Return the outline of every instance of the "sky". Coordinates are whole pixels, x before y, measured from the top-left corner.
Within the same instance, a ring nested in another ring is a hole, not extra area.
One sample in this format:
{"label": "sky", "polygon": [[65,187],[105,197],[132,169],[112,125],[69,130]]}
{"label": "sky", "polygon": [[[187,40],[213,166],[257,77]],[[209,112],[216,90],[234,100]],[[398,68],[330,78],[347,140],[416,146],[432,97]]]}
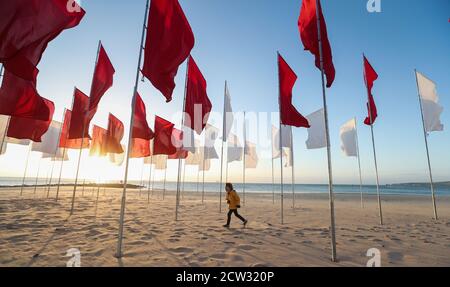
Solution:
{"label": "sky", "polygon": [[[429,138],[430,154],[435,181],[450,181],[450,135],[447,129],[450,125],[450,0],[381,0],[381,13],[369,13],[366,8],[367,0],[349,0],[343,1],[321,0],[333,53],[336,75],[335,84],[327,91],[330,128],[333,176],[336,183],[359,183],[358,166],[355,158],[344,157],[340,149],[339,128],[353,117],[357,117],[363,179],[365,184],[375,184],[375,173],[370,128],[362,124],[367,113],[365,104],[367,95],[362,73],[362,53],[366,55],[379,76],[374,86],[373,92],[378,108],[379,117],[374,127],[380,182],[384,184],[428,180],[428,170],[414,70],[420,71],[436,83],[441,105],[445,107],[441,119],[445,127],[444,132],[432,133]],[[179,0],[194,32],[196,41],[192,54],[207,80],[209,96],[216,114],[212,119],[215,126],[221,126],[220,122],[214,121],[223,108],[224,82],[228,82],[234,112],[254,112],[267,117],[278,110],[278,76],[276,52],[280,52],[299,77],[294,89],[293,103],[302,114],[307,115],[322,108],[321,79],[319,70],[315,68],[313,56],[302,48],[297,25],[301,0],[272,1],[266,0]],[[81,4],[87,13],[81,24],[76,28],[65,31],[49,45],[39,66],[38,89],[41,95],[54,101],[56,106],[55,120],[62,121],[64,108],[71,108],[74,85],[85,92],[89,92],[95,61],[98,41],[101,40],[116,70],[114,85],[103,98],[93,123],[106,128],[109,111],[124,122],[127,135],[145,8],[145,0],[122,1],[116,0],[83,0]],[[306,150],[307,133],[306,129],[294,129],[295,165],[295,183],[326,183],[328,179],[326,150]],[[139,83],[139,91],[147,106],[148,121],[152,127],[156,114],[180,124],[186,67],[183,63],[177,76],[173,102],[167,104],[161,94],[147,81]],[[123,179],[124,168],[112,166],[104,159],[90,158],[84,152],[81,163],[81,177],[94,180]],[[271,182],[272,162],[270,155],[270,135],[260,135],[256,138],[249,139],[257,143],[260,160],[257,170],[247,170],[246,177],[248,182]],[[5,176],[22,177],[27,155],[27,147],[9,145],[7,154],[0,157],[0,175]],[[46,177],[51,167],[49,162],[39,160],[39,155],[32,152],[27,175],[35,176],[40,165],[40,176]],[[148,177],[148,166],[143,169],[142,160],[130,160],[130,177],[134,180]],[[75,177],[77,151],[70,151],[71,161],[64,164],[63,178]],[[229,181],[242,182],[242,162],[229,164]],[[219,181],[220,161],[212,162],[212,169],[205,174],[206,181]],[[168,180],[176,181],[177,161],[169,162]],[[195,181],[198,173],[196,167],[187,167],[186,174],[187,181]],[[274,168],[277,182],[280,175],[280,164],[277,159]],[[291,171],[285,167],[285,182],[291,182]],[[154,179],[161,180],[165,173],[157,172]],[[271,124],[279,125],[276,115]],[[270,120],[263,124],[269,129]],[[220,153],[220,141],[216,146]]]}

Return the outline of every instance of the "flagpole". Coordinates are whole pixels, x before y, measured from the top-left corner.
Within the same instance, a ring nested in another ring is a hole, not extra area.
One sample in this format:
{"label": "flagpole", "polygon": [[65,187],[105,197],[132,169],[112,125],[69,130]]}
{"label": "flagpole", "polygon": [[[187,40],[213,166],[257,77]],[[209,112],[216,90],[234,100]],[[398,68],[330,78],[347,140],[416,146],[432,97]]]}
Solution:
{"label": "flagpole", "polygon": [[436,203],[435,192],[433,177],[432,172],[430,157],[429,153],[428,136],[426,129],[424,117],[423,108],[420,92],[418,80],[417,75],[417,70],[415,69],[416,84],[417,86],[419,103],[420,105],[421,115],[423,127],[425,145],[426,149],[428,165],[430,182],[433,209],[434,217],[435,220],[438,220],[438,216]]}
{"label": "flagpole", "polygon": [[336,245],[335,224],[334,203],[333,182],[332,171],[331,154],[330,141],[329,128],[328,115],[326,94],[325,83],[324,70],[323,51],[321,35],[320,16],[319,10],[320,4],[319,0],[316,0],[316,16],[317,20],[318,40],[319,44],[320,64],[321,72],[322,88],[322,92],[324,111],[325,123],[327,146],[328,167],[329,183],[329,194],[330,216],[331,241],[332,255],[332,261],[336,263]]}
{"label": "flagpole", "polygon": [[150,188],[152,172],[153,160],[153,155],[151,155],[150,160],[149,178],[148,184],[147,195],[147,201],[149,204],[150,200]]}
{"label": "flagpole", "polygon": [[272,143],[271,147],[272,153],[271,157],[272,169],[272,199],[274,205],[275,203],[275,187],[274,164],[274,155],[273,157],[274,151],[274,146],[273,135],[272,137]]}
{"label": "flagpole", "polygon": [[294,148],[293,141],[293,130],[291,126],[291,149],[292,167],[292,203],[292,207],[295,211],[295,166],[294,168],[295,162],[294,157],[294,153],[293,146]]}
{"label": "flagpole", "polygon": [[[379,184],[379,177],[377,161],[376,150],[373,125],[374,124],[372,116],[372,112],[371,108],[370,99],[371,94],[369,89],[365,72],[365,68],[364,71],[364,79],[366,83],[367,92],[368,98],[368,106],[370,123],[371,131],[372,142],[373,150],[374,160],[376,175],[377,193],[377,197],[379,213],[380,221],[380,225],[383,225],[383,217],[382,213],[381,200]],[[363,53],[363,58],[365,58],[364,54]]]}
{"label": "flagpole", "polygon": [[131,109],[129,134],[127,150],[125,171],[124,180],[123,190],[121,202],[121,207],[119,224],[117,248],[116,252],[115,257],[120,258],[122,257],[122,246],[123,234],[124,220],[126,199],[126,195],[128,176],[129,160],[132,142],[132,134],[134,122],[134,118],[136,99],[136,95],[138,91],[139,78],[140,72],[140,68],[142,59],[143,49],[146,27],[146,23],[149,10],[149,6],[150,0],[147,0],[143,25],[141,41],[139,49],[139,57],[137,67],[135,83],[134,89],[132,97],[132,105]]}
{"label": "flagpole", "polygon": [[49,197],[53,175],[55,165],[56,155],[53,159],[50,175],[49,180],[47,184],[48,184],[47,192],[47,196],[46,196],[48,200]]}
{"label": "flagpole", "polygon": [[223,212],[222,211],[222,195],[223,175],[223,169],[224,149],[224,144],[226,140],[225,137],[226,137],[225,132],[226,134],[226,103],[227,85],[227,81],[225,81],[224,96],[223,116],[223,133],[222,137],[221,156],[220,176],[219,195],[219,213]]}
{"label": "flagpole", "polygon": [[41,166],[42,158],[39,159],[37,174],[36,175],[35,181],[34,190],[33,194],[36,195],[38,180]]}
{"label": "flagpole", "polygon": [[244,134],[244,148],[243,167],[243,205],[245,205],[246,201],[246,157],[247,149],[246,130],[246,113],[244,110],[243,132]]}
{"label": "flagpole", "polygon": [[[279,138],[280,156],[281,176],[281,186],[280,184],[281,190],[281,224],[284,224],[284,197],[283,176],[283,166],[282,145],[282,130],[281,109],[281,95],[280,86],[279,88],[279,118]],[[280,80],[280,75],[279,62],[278,64],[278,70],[279,78]],[[279,58],[280,55],[279,52],[277,52]]]}
{"label": "flagpole", "polygon": [[199,191],[199,177],[200,171],[198,171],[197,176],[197,183],[196,190],[198,194]]}
{"label": "flagpole", "polygon": [[62,174],[63,166],[65,159],[66,151],[66,147],[63,148],[63,153],[60,168],[59,177],[57,187],[57,189],[55,201],[57,202],[59,198],[59,193],[60,189],[61,179]]}
{"label": "flagpole", "polygon": [[[62,159],[60,167],[59,177],[58,181],[56,194],[55,201],[57,202],[59,198],[59,194],[61,179],[64,161],[65,161],[66,152],[66,148],[68,136],[68,129],[67,131],[63,149]],[[67,109],[66,110],[65,108],[64,113],[63,125],[64,127],[66,117]],[[58,149],[61,142],[61,141],[59,141],[58,145]],[[68,124],[68,128],[70,127],[70,121]],[[61,135],[62,133],[62,128],[63,128],[62,126],[61,131]],[[72,105],[73,107],[73,103],[72,101]]]}
{"label": "flagpole", "polygon": [[[206,144],[205,142],[203,149],[203,158],[202,179],[202,205],[204,202],[205,186],[205,163],[206,159],[205,158],[206,148]],[[205,135],[206,137],[206,132]]]}
{"label": "flagpole", "polygon": [[181,198],[184,199],[185,191],[185,185],[186,169],[186,163],[184,160],[183,167],[183,176],[182,183],[181,194]]}
{"label": "flagpole", "polygon": [[143,158],[143,162],[141,170],[141,177],[140,182],[139,193],[139,197],[141,197],[142,188],[143,184],[143,178],[145,165],[145,161]]}
{"label": "flagpole", "polygon": [[357,151],[357,158],[359,170],[360,189],[361,203],[361,208],[364,208],[363,194],[362,183],[362,178],[361,165],[360,156],[359,139],[358,134],[357,123],[356,118],[354,118],[355,126],[356,133],[355,136]]}
{"label": "flagpole", "polygon": [[28,168],[30,153],[31,155],[31,144],[29,144],[29,149],[27,155],[26,163],[23,177],[22,182],[21,190],[20,192],[20,196],[24,195],[23,194],[23,191],[25,183],[25,180]]}
{"label": "flagpole", "polygon": [[[83,120],[83,130],[80,149],[79,151],[77,168],[75,181],[73,190],[71,206],[70,215],[73,215],[75,198],[77,188],[79,172],[81,160],[81,157],[83,152],[83,148],[85,136],[86,126],[86,117],[89,111],[91,98],[89,96],[89,101],[88,110],[84,111]],[[98,47],[94,69],[94,73],[95,75],[95,70],[98,63],[99,53],[100,53],[101,41],[100,42],[99,40]],[[91,84],[92,85],[93,83],[93,79]]]}
{"label": "flagpole", "polygon": [[[176,200],[175,217],[175,221],[178,221],[179,199],[180,195],[180,190],[181,170],[181,164],[182,160],[180,156],[178,159],[178,166],[177,181]],[[181,129],[182,129],[185,123],[185,110],[187,91],[188,80],[189,70],[190,56],[189,56],[186,63],[186,68],[185,85],[184,94],[183,105],[182,114],[181,125]]]}
{"label": "flagpole", "polygon": [[4,134],[2,138],[2,142],[0,148],[0,155],[2,150],[3,150],[3,146],[4,146],[7,134],[8,128],[9,128],[10,120],[11,117],[9,115],[7,122],[5,129],[5,130]]}
{"label": "flagpole", "polygon": [[164,175],[163,190],[163,200],[165,200],[166,187],[167,171],[167,160],[166,163]]}

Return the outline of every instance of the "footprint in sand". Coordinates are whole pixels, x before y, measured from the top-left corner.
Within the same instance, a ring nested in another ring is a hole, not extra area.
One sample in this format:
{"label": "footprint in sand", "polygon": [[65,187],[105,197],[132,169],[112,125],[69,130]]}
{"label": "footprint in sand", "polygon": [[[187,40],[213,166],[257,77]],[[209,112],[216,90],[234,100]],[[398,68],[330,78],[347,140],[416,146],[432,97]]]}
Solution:
{"label": "footprint in sand", "polygon": [[194,252],[193,251],[193,249],[186,247],[177,247],[175,248],[170,249],[168,250],[174,253],[183,254]]}
{"label": "footprint in sand", "polygon": [[242,250],[249,251],[255,249],[255,247],[251,245],[246,245],[242,244],[244,245],[239,245],[238,248]]}

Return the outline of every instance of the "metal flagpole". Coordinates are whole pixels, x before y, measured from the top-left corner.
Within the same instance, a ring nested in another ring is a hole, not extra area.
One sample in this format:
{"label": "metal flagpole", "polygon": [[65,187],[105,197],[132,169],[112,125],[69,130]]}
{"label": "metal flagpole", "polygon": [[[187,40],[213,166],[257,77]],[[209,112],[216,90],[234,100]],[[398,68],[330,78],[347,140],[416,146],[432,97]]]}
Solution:
{"label": "metal flagpole", "polygon": [[355,129],[356,133],[355,136],[357,151],[357,156],[359,171],[360,188],[361,204],[361,208],[364,208],[363,194],[362,183],[362,179],[361,164],[360,157],[359,140],[358,135],[357,122],[355,117],[354,121],[355,123]]}
{"label": "metal flagpole", "polygon": [[[63,167],[63,164],[65,160],[66,152],[66,147],[67,143],[68,142],[64,142],[63,152],[62,157],[60,168],[59,177],[58,181],[56,194],[55,201],[57,202],[59,198],[59,194],[61,179]],[[65,123],[65,116],[67,112],[67,109],[64,110],[64,114],[63,127]],[[67,141],[68,137],[68,132],[67,130],[66,141]],[[61,129],[61,134],[62,132],[62,130],[63,126]],[[70,127],[70,123],[68,123],[69,125]],[[73,102],[72,105],[73,107]],[[59,146],[59,144],[57,145]]]}
{"label": "metal flagpole", "polygon": [[5,129],[4,136],[3,134],[2,141],[0,147],[0,154],[3,149],[3,145],[4,146],[7,134],[7,133],[9,126],[10,121],[10,117],[8,117],[7,123]]}
{"label": "metal flagpole", "polygon": [[50,175],[49,180],[47,184],[48,184],[47,191],[47,196],[46,196],[48,200],[49,197],[51,186],[52,181],[53,177],[54,168],[55,166],[55,162],[56,158],[53,158],[53,159]]}
{"label": "metal flagpole", "polygon": [[165,200],[166,187],[167,171],[167,160],[166,163],[164,175],[163,190],[163,200]]}
{"label": "metal flagpole", "polygon": [[145,161],[143,158],[143,162],[141,172],[140,186],[139,191],[139,197],[141,197],[142,188],[143,184],[143,178],[145,165]]}
{"label": "metal flagpole", "polygon": [[328,169],[329,181],[329,194],[330,216],[331,241],[332,255],[332,261],[336,263],[336,245],[335,224],[334,201],[333,184],[331,154],[329,128],[328,115],[326,94],[325,85],[324,70],[323,51],[321,33],[320,19],[320,15],[319,10],[320,4],[319,0],[316,0],[316,16],[317,20],[318,40],[319,44],[320,64],[321,71],[322,89],[323,102],[324,110],[325,124],[327,144]]}
{"label": "metal flagpole", "polygon": [[[279,125],[279,140],[280,156],[281,176],[281,186],[280,184],[281,190],[281,224],[284,224],[284,196],[283,177],[283,168],[282,143],[282,130],[281,111],[281,97],[280,86],[279,88],[279,114],[280,118]],[[278,66],[279,80],[280,78],[280,73],[279,64],[278,62]],[[277,52],[278,56],[280,56],[279,52]]]}
{"label": "metal flagpole", "polygon": [[438,216],[436,202],[434,184],[432,173],[431,163],[430,158],[429,152],[428,137],[428,132],[427,134],[425,123],[423,110],[423,106],[421,98],[418,80],[417,75],[417,70],[415,70],[416,82],[417,86],[419,103],[420,105],[421,115],[423,126],[424,137],[427,156],[428,165],[430,181],[430,185],[432,198],[432,202],[434,215],[434,219],[438,221]]}
{"label": "metal flagpole", "polygon": [[[84,135],[86,130],[86,126],[85,117],[88,115],[86,114],[90,111],[86,111],[84,112],[83,125],[83,130],[80,149],[79,151],[77,168],[74,186],[73,190],[71,206],[70,215],[73,215],[75,198],[77,188],[79,172],[81,160],[81,156],[82,156],[84,141],[85,137]],[[95,64],[94,68],[94,72],[93,75],[95,75],[96,65],[97,67],[99,55],[101,45],[101,41],[99,41]],[[89,103],[88,108],[89,110],[90,102],[91,98],[89,96]],[[93,79],[91,85],[91,87],[93,83]],[[83,191],[84,189],[84,184],[83,186]]]}
{"label": "metal flagpole", "polygon": [[[365,72],[365,68],[364,70],[364,78],[367,90],[368,98],[368,105],[370,124],[371,129],[371,133],[373,149],[374,161],[376,174],[377,194],[378,208],[379,210],[380,224],[383,225],[383,216],[382,211],[381,200],[379,184],[379,177],[377,161],[376,150],[374,135],[373,122],[371,107],[370,102],[370,93]],[[363,58],[365,58],[364,54],[363,53]]]}
{"label": "metal flagpole", "polygon": [[86,179],[83,180],[82,193],[82,198],[84,195],[85,187]]}
{"label": "metal flagpole", "polygon": [[245,207],[246,199],[246,159],[247,149],[246,130],[246,113],[244,110],[243,134],[244,136],[244,148],[243,167],[243,204]]}
{"label": "metal flagpole", "polygon": [[[181,170],[182,159],[179,156],[178,163],[177,183],[176,198],[175,219],[175,221],[178,221],[178,214],[179,204],[180,190]],[[187,60],[186,67],[185,86],[183,104],[181,124],[182,129],[185,123],[185,110],[187,91],[188,79],[189,71],[190,55]],[[193,120],[195,119],[190,119]]]}
{"label": "metal flagpole", "polygon": [[20,193],[20,197],[21,195],[22,197],[24,188],[26,176],[28,167],[29,159],[31,152],[31,144],[29,144],[29,149],[27,155],[26,163],[23,177],[22,182],[21,190]]}
{"label": "metal flagpole", "polygon": [[196,190],[198,194],[199,191],[199,177],[200,171],[198,171],[197,176],[197,183]]}
{"label": "metal flagpole", "polygon": [[272,152],[272,157],[271,161],[272,165],[272,199],[274,205],[275,203],[275,187],[274,164],[274,155],[273,157],[274,151],[274,146],[273,135],[271,140],[272,144],[271,148]]}
{"label": "metal flagpole", "polygon": [[226,119],[226,103],[227,85],[227,81],[225,81],[224,99],[223,116],[223,133],[222,137],[221,156],[220,176],[219,195],[219,213],[223,212],[222,211],[222,195],[223,175],[223,169],[224,149],[224,145],[225,141],[227,141],[225,133],[226,133],[226,128],[227,124]]}
{"label": "metal flagpole", "polygon": [[147,201],[149,204],[150,200],[150,188],[152,172],[153,160],[153,154],[150,158],[150,163],[149,176],[147,192]]}
{"label": "metal flagpole", "polygon": [[119,223],[118,238],[117,248],[115,256],[118,258],[122,258],[122,248],[123,232],[125,211],[126,197],[127,184],[128,178],[128,171],[130,154],[131,150],[132,140],[132,134],[134,122],[134,117],[136,101],[136,95],[138,91],[139,77],[140,73],[140,69],[142,58],[144,42],[146,27],[146,23],[149,10],[149,6],[150,0],[147,0],[143,25],[141,41],[139,49],[139,57],[137,67],[135,83],[134,89],[132,97],[132,105],[131,109],[129,134],[127,150],[126,158],[125,160],[126,162],[124,178],[123,190],[121,202],[121,207]]}
{"label": "metal flagpole", "polygon": [[[205,160],[206,162],[205,156],[206,148],[206,144],[204,144],[203,151],[204,149],[203,154],[203,166],[202,175],[203,179],[202,182],[203,180],[202,187],[202,203],[204,203],[205,187]],[[205,135],[206,137],[206,134]]]}
{"label": "metal flagpole", "polygon": [[184,199],[185,185],[186,169],[186,164],[184,160],[183,165],[183,173],[182,184],[181,193],[182,199]]}
{"label": "metal flagpole", "polygon": [[41,166],[42,160],[42,158],[39,159],[37,174],[36,175],[35,181],[34,190],[33,194],[36,195],[38,180]]}
{"label": "metal flagpole", "polygon": [[60,168],[59,177],[57,187],[56,196],[55,201],[58,201],[59,197],[59,194],[61,182],[61,178],[62,174],[63,166],[65,159],[66,151],[66,147],[64,147],[63,150],[62,158]]}
{"label": "metal flagpole", "polygon": [[295,165],[294,154],[293,146],[294,148],[293,141],[293,130],[291,126],[291,149],[292,167],[292,207],[295,211],[295,170],[294,163]]}

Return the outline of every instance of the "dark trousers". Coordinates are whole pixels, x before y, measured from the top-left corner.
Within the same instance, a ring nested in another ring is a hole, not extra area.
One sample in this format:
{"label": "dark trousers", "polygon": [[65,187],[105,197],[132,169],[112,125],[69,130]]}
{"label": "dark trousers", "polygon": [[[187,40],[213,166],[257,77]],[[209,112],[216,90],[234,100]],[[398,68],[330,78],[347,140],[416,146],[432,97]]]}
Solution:
{"label": "dark trousers", "polygon": [[231,221],[231,217],[234,212],[234,215],[238,218],[243,222],[247,221],[244,219],[246,218],[244,218],[240,215],[239,214],[237,209],[230,209],[228,213],[227,225],[230,225]]}

